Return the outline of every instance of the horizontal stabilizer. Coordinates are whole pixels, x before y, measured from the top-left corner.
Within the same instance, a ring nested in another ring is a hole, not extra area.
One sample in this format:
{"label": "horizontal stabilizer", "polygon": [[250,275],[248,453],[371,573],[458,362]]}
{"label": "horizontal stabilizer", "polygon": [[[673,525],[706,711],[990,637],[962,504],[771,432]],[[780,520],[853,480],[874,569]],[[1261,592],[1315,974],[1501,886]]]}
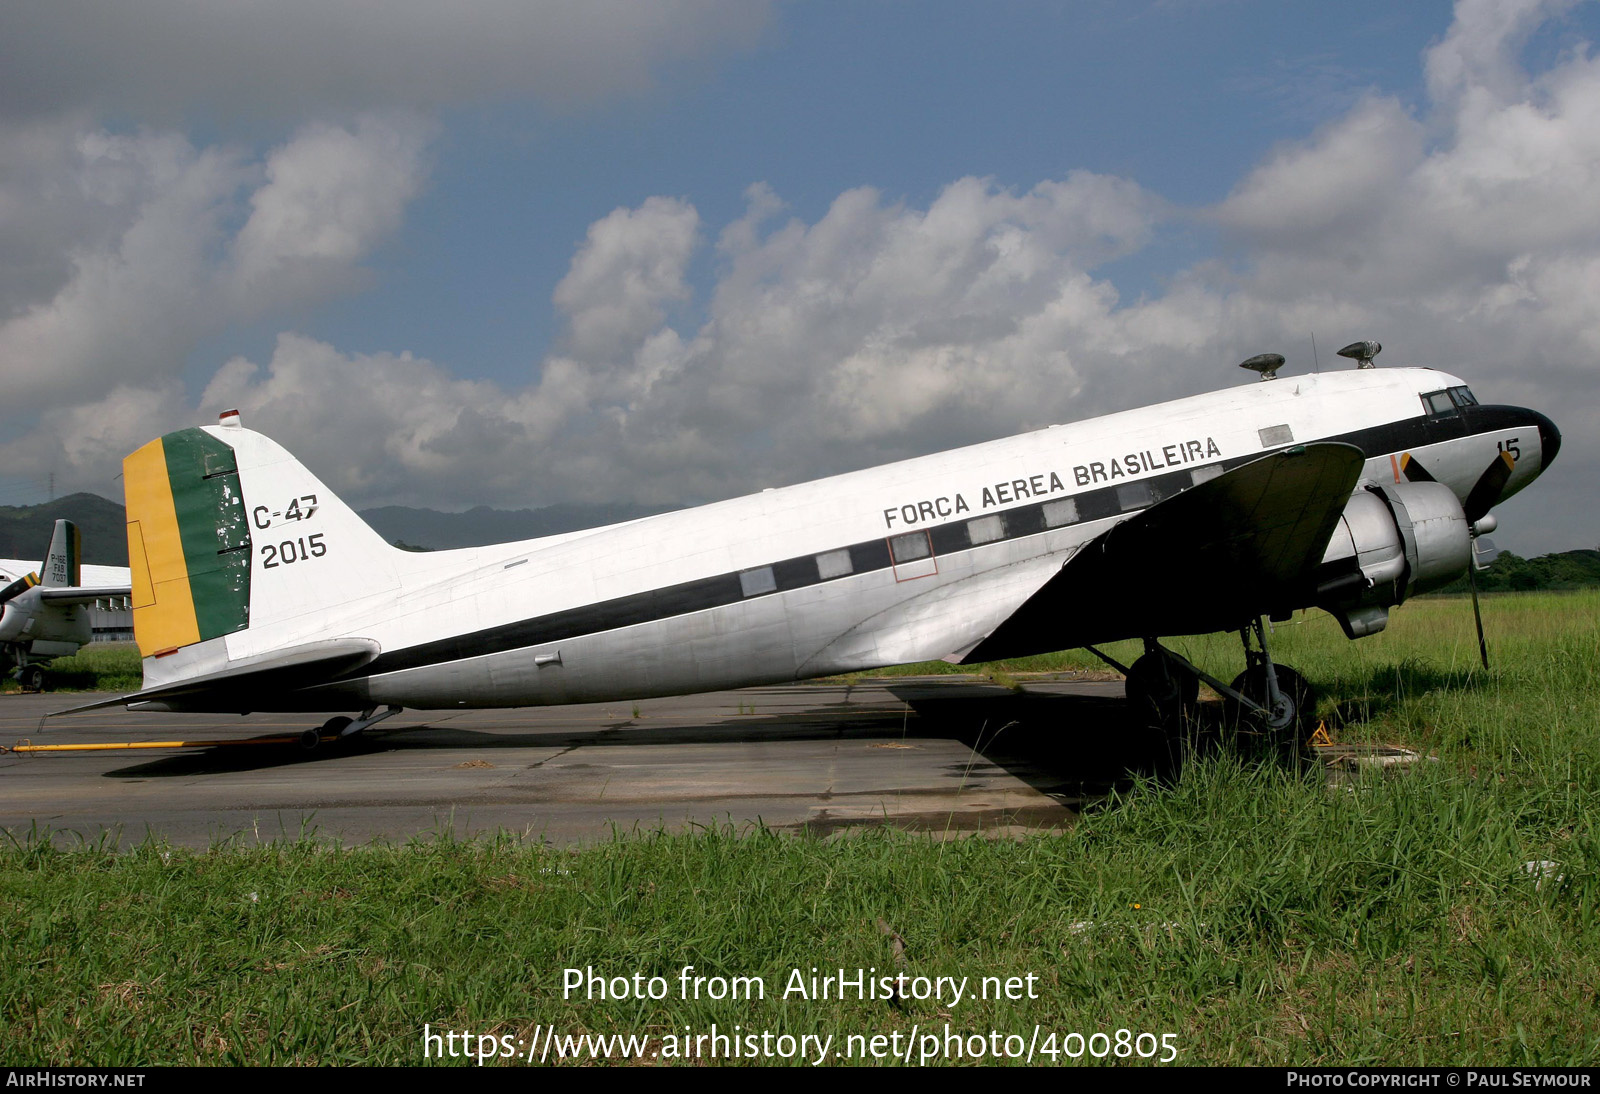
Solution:
{"label": "horizontal stabilizer", "polygon": [[243,709],[251,708],[250,696],[269,690],[278,693],[327,682],[362,667],[377,657],[381,646],[375,641],[361,637],[313,642],[231,662],[227,668],[123,696],[52,713],[60,715],[147,702],[183,701],[224,692]]}
{"label": "horizontal stabilizer", "polygon": [[60,605],[65,605],[77,603],[90,604],[102,599],[128,597],[131,593],[131,587],[127,585],[119,586],[55,588],[49,587],[41,587],[36,595],[40,600]]}
{"label": "horizontal stabilizer", "polygon": [[1314,443],[1273,453],[1227,472],[1130,517],[1089,542],[1056,575],[961,660],[970,663],[1022,656],[1125,638],[1199,634],[1235,629],[1252,619],[1311,599],[1314,577],[1335,526],[1358,482],[1365,458],[1359,448],[1341,443]]}

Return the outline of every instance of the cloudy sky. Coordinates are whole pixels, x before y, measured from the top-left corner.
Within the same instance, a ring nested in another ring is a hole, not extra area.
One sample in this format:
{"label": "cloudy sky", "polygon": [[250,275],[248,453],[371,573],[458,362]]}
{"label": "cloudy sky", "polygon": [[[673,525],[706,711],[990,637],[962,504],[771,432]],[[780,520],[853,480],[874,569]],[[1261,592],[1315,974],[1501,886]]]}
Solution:
{"label": "cloudy sky", "polygon": [[1360,337],[1384,342],[1383,365],[1434,365],[1467,376],[1482,399],[1544,408],[1567,436],[1556,468],[1503,510],[1499,543],[1527,554],[1599,543],[1600,171],[1600,5],[1557,0],[1337,3],[1261,0],[765,4],[752,0],[389,0],[279,0],[271,4],[190,0],[8,0],[0,30],[0,504],[41,501],[44,482],[120,498],[120,457],[155,435],[241,407],[246,423],[276,436],[354,504],[529,507],[557,501],[699,502],[1241,382],[1238,360],[1271,349],[1309,371],[1313,331],[1322,354]]}

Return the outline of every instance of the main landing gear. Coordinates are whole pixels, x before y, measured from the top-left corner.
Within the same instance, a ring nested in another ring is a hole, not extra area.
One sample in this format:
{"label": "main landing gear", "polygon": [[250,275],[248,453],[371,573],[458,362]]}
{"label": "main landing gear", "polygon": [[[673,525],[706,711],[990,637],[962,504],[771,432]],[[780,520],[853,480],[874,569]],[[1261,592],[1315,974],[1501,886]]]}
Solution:
{"label": "main landing gear", "polygon": [[1315,692],[1305,678],[1291,668],[1273,662],[1266,641],[1266,630],[1259,617],[1239,631],[1245,654],[1246,668],[1227,686],[1178,654],[1161,646],[1156,638],[1145,638],[1145,653],[1130,666],[1123,666],[1091,646],[1090,651],[1126,676],[1126,696],[1140,726],[1160,729],[1171,742],[1187,724],[1192,724],[1197,710],[1199,682],[1205,682],[1224,698],[1225,723],[1242,733],[1255,735],[1296,756],[1304,749],[1314,727]]}
{"label": "main landing gear", "polygon": [[401,712],[403,707],[396,705],[389,705],[380,712],[377,707],[368,708],[357,718],[338,716],[329,719],[319,728],[305,730],[299,738],[299,745],[304,751],[313,752],[325,743],[336,744],[352,737],[370,727]]}

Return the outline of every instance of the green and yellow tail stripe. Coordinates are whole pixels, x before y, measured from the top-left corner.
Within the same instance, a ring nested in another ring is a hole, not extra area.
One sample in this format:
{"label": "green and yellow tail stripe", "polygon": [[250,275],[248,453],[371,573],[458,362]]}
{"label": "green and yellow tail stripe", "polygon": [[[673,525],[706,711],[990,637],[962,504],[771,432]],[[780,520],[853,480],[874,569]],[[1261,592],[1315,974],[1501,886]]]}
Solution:
{"label": "green and yellow tail stripe", "polygon": [[153,656],[248,627],[251,542],[232,448],[199,429],[187,429],[154,440],[123,460],[135,633],[142,656]]}

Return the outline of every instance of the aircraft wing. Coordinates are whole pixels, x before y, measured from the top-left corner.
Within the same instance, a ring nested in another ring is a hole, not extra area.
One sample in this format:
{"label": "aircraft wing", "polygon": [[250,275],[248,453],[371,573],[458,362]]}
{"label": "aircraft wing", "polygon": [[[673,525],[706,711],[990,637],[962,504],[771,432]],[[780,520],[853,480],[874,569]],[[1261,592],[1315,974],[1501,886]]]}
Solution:
{"label": "aircraft wing", "polygon": [[1250,462],[1148,508],[1090,541],[1010,616],[960,659],[962,663],[982,662],[1135,637],[1209,633],[1241,627],[1250,619],[1304,602],[1338,520],[1358,482],[1365,458],[1360,449],[1344,443],[1314,443],[1283,450]]}

